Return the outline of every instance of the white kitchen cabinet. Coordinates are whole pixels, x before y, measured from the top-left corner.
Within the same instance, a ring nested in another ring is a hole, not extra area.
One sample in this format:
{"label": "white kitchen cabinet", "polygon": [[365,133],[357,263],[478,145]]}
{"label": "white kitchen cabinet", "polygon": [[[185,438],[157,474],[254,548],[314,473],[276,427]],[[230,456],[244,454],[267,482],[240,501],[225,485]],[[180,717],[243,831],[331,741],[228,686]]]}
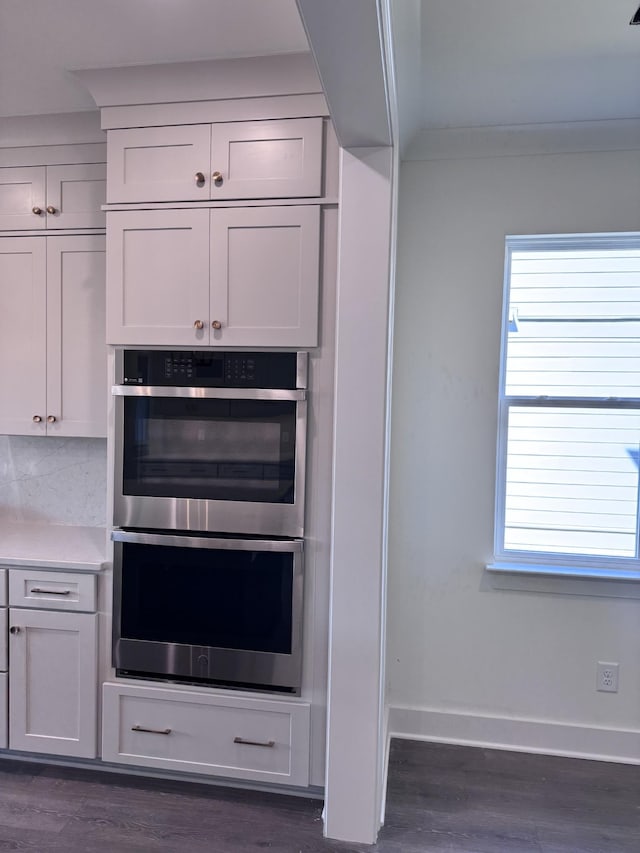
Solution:
{"label": "white kitchen cabinet", "polygon": [[106,184],[106,164],[75,164],[67,165],[0,168],[0,230],[36,230],[74,228],[105,228],[105,213],[100,209],[105,200]]}
{"label": "white kitchen cabinet", "polygon": [[77,236],[0,237],[0,360],[4,367],[0,374],[0,434],[78,436],[98,437],[106,434],[106,386],[105,303],[105,237],[81,235]]}
{"label": "white kitchen cabinet", "polygon": [[107,154],[108,163],[107,202],[112,203],[312,197],[321,195],[322,179],[322,118],[304,118],[276,121],[252,121],[109,130]]}
{"label": "white kitchen cabinet", "polygon": [[297,786],[307,786],[309,781],[309,704],[304,702],[256,698],[115,683],[103,685],[103,733],[102,756],[104,760],[132,765]]}
{"label": "white kitchen cabinet", "polygon": [[6,749],[8,745],[8,628],[7,593],[7,569],[0,569],[0,749]]}
{"label": "white kitchen cabinet", "polygon": [[9,684],[9,748],[18,750],[76,757],[93,758],[97,756],[97,614],[50,610],[32,610],[11,607],[9,611],[10,659]]}
{"label": "white kitchen cabinet", "polygon": [[316,205],[185,210],[119,211],[109,213],[109,236],[107,265],[107,340],[109,344],[179,346],[316,346],[318,334],[320,210]]}

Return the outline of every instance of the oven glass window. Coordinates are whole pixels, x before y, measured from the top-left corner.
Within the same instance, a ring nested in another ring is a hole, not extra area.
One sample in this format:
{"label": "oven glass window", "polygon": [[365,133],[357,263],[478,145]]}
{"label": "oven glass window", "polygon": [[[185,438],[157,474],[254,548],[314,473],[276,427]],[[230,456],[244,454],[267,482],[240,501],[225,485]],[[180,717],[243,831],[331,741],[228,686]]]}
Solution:
{"label": "oven glass window", "polygon": [[123,489],[125,495],[220,500],[232,500],[291,504],[294,500],[294,474],[296,423],[296,403],[292,401],[265,401],[143,397],[125,399],[124,404],[124,440]]}
{"label": "oven glass window", "polygon": [[292,650],[293,574],[293,555],[289,553],[254,551],[197,549],[124,543],[122,563],[121,620],[121,636],[127,639],[274,653],[290,654]]}

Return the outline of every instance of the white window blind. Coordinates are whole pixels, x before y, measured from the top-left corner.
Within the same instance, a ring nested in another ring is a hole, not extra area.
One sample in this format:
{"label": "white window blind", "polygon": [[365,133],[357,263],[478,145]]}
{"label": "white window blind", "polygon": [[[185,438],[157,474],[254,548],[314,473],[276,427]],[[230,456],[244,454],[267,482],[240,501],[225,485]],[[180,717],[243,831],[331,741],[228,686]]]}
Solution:
{"label": "white window blind", "polygon": [[553,560],[626,561],[635,569],[639,554],[640,384],[640,234],[628,235],[588,235],[577,237],[507,238],[504,332],[502,354],[496,526],[496,556]]}

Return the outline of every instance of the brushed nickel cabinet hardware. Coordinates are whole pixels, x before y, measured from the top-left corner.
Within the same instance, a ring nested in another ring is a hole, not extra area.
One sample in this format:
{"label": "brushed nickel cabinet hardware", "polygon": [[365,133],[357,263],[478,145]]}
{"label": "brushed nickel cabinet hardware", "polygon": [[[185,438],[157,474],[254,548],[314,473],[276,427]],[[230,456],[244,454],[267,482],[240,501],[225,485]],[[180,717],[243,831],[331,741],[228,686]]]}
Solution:
{"label": "brushed nickel cabinet hardware", "polygon": [[32,209],[32,213],[36,215],[41,215],[43,211],[41,210],[43,209],[37,206],[34,206]]}
{"label": "brushed nickel cabinet hardware", "polygon": [[203,185],[205,181],[205,175],[201,172],[196,172],[194,178],[195,176],[195,181],[197,185]]}
{"label": "brushed nickel cabinet hardware", "polygon": [[195,329],[199,330],[203,329],[204,325],[203,321],[199,320],[195,320],[193,325]]}
{"label": "brushed nickel cabinet hardware", "polygon": [[135,725],[131,727],[131,731],[138,732],[151,733],[155,734],[168,735],[172,732],[171,728],[161,729],[157,729],[147,728],[139,725]]}
{"label": "brushed nickel cabinet hardware", "polygon": [[10,633],[13,635],[20,633],[21,629],[19,626],[11,626],[10,629]]}
{"label": "brushed nickel cabinet hardware", "polygon": [[223,183],[223,177],[221,172],[219,171],[214,171],[212,174],[212,179],[215,184],[220,185]]}
{"label": "brushed nickel cabinet hardware", "polygon": [[55,423],[57,419],[56,418],[54,415],[49,415],[47,418],[47,422],[51,424]]}
{"label": "brushed nickel cabinet hardware", "polygon": [[222,324],[219,320],[216,320],[212,321],[211,325],[214,330],[219,330],[222,328]]}
{"label": "brushed nickel cabinet hardware", "polygon": [[67,596],[71,594],[71,590],[63,590],[59,591],[35,587],[30,589],[30,593],[41,594],[56,595],[63,596]]}
{"label": "brushed nickel cabinet hardware", "polygon": [[46,209],[48,214],[54,214],[58,212],[56,208],[52,205],[48,205]]}
{"label": "brushed nickel cabinet hardware", "polygon": [[239,744],[255,746],[269,748],[273,748],[275,745],[275,741],[271,740],[265,742],[261,742],[245,739],[241,737],[234,737],[233,743]]}
{"label": "brushed nickel cabinet hardware", "polygon": [[33,422],[36,423],[41,423],[42,421],[42,417],[39,415],[34,415],[32,419]]}

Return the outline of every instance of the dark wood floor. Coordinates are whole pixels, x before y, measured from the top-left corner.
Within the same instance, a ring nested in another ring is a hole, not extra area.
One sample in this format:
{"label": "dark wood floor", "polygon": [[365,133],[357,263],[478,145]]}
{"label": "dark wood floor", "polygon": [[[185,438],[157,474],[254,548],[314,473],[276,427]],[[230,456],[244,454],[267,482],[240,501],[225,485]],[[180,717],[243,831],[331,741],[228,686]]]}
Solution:
{"label": "dark wood floor", "polygon": [[640,853],[640,767],[397,740],[392,743],[389,779],[387,821],[374,848],[323,840],[320,802],[311,799],[125,776],[0,760],[0,850],[78,853],[254,853],[345,853],[364,850],[379,853],[417,853],[422,851],[476,853]]}

